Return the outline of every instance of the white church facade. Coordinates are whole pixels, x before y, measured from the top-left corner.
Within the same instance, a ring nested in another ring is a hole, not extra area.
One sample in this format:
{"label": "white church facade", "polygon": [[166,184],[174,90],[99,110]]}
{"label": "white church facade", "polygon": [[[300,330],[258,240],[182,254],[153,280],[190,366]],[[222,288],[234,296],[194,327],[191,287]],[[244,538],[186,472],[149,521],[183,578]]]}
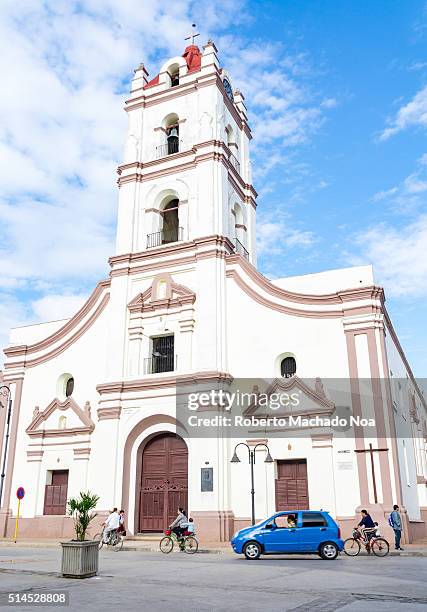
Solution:
{"label": "white church facade", "polygon": [[[250,474],[245,449],[239,448],[240,463],[231,463],[236,443],[243,441],[256,450],[255,479],[256,519],[265,517],[279,509],[327,509],[346,531],[354,525],[357,509],[366,506],[382,525],[395,502],[403,509],[406,540],[425,536],[427,520],[426,460],[427,406],[385,309],[383,289],[375,285],[370,265],[269,281],[256,268],[256,192],[252,184],[249,148],[251,137],[243,95],[232,89],[230,76],[220,65],[215,46],[210,40],[201,51],[193,43],[183,54],[166,62],[151,82],[142,64],[135,72],[126,109],[129,119],[123,163],[118,170],[119,197],[116,254],[111,257],[109,278],[100,281],[82,308],[69,320],[15,328],[11,333],[1,384],[10,386],[13,410],[7,439],[6,409],[0,411],[1,457],[8,440],[6,467],[0,513],[0,537],[12,534],[17,510],[16,488],[25,487],[20,531],[25,536],[63,537],[72,533],[71,519],[66,516],[66,499],[88,489],[100,496],[98,511],[101,515],[116,505],[126,511],[128,534],[162,531],[182,504],[194,518],[201,540],[225,541],[251,517]],[[245,438],[220,436],[200,437],[180,434],[187,429],[177,412],[176,385],[227,387],[232,381],[264,378],[280,389],[301,392],[302,402],[297,415],[331,415],[336,407],[321,383],[331,378],[351,381],[351,411],[357,415],[367,414],[358,394],[358,380],[370,380],[375,427],[365,437],[361,429],[355,437],[337,438],[331,430],[309,427],[272,436],[268,426]],[[267,444],[273,461],[266,464],[263,444]]]}

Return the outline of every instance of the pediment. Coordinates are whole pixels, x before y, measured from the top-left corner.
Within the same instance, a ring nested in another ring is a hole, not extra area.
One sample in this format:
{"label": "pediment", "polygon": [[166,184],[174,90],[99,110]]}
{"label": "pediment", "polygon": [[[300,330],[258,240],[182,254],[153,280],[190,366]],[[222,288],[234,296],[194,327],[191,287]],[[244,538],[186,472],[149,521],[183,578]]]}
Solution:
{"label": "pediment", "polygon": [[[90,434],[93,430],[95,425],[91,418],[89,401],[83,409],[70,397],[62,402],[56,397],[42,412],[36,407],[34,411],[32,420],[25,432],[31,437],[51,437],[66,436],[84,434]],[[65,417],[62,421],[61,422],[61,417]]]}
{"label": "pediment", "polygon": [[146,290],[136,295],[128,305],[128,309],[132,312],[141,312],[150,311],[163,308],[169,308],[174,306],[179,307],[188,304],[194,304],[196,297],[195,293],[183,285],[178,284],[168,279],[164,281],[164,286],[162,286],[162,278],[159,282],[155,282]]}
{"label": "pediment", "polygon": [[326,416],[333,413],[335,409],[335,404],[326,397],[321,380],[317,378],[314,384],[314,388],[310,386],[303,380],[297,376],[293,376],[289,378],[276,378],[271,381],[263,389],[259,388],[255,391],[260,396],[270,398],[275,394],[286,396],[287,394],[290,399],[288,405],[279,407],[273,412],[271,408],[266,408],[265,405],[260,405],[255,401],[245,410],[245,416],[250,416],[255,415],[259,417],[289,415],[312,415],[321,414]]}

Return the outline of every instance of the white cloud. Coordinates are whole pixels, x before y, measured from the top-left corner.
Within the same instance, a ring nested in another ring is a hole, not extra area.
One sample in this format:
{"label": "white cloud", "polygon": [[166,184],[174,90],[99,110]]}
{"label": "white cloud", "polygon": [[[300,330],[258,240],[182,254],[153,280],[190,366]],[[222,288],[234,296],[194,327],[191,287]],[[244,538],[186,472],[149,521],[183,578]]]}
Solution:
{"label": "white cloud", "polygon": [[425,206],[426,203],[423,195],[427,190],[427,154],[423,154],[418,160],[416,170],[405,178],[401,183],[388,189],[377,192],[372,198],[372,202],[384,202],[385,205],[390,205],[395,212],[409,212]]}
{"label": "white cloud", "polygon": [[383,130],[379,138],[381,140],[386,140],[398,133],[410,127],[415,127],[419,126],[423,127],[427,127],[427,84],[418,92],[410,102],[400,108],[394,118],[389,121],[390,126]]}
{"label": "white cloud", "polygon": [[416,221],[395,228],[385,224],[380,224],[358,234],[355,241],[363,255],[348,258],[351,263],[355,265],[368,262],[374,265],[375,275],[380,284],[384,285],[388,295],[398,297],[406,296],[427,298],[427,215],[420,215]]}
{"label": "white cloud", "polygon": [[321,102],[321,106],[325,108],[334,108],[338,105],[338,101],[334,98],[326,98]]}
{"label": "white cloud", "polygon": [[38,319],[41,321],[60,320],[59,319],[69,318],[77,312],[87,298],[87,295],[47,295],[31,302],[32,310]]}
{"label": "white cloud", "polygon": [[284,253],[296,247],[303,248],[311,246],[315,242],[315,238],[312,232],[299,230],[290,226],[289,221],[285,219],[271,220],[267,219],[258,223],[257,228],[257,251],[259,256]]}

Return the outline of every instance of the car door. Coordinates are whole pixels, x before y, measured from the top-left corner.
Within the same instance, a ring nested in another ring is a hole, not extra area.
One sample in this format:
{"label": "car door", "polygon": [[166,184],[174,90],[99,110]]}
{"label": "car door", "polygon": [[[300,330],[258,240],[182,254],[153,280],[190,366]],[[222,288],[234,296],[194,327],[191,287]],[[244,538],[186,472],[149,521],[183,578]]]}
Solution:
{"label": "car door", "polygon": [[301,515],[300,542],[301,550],[307,552],[313,552],[317,551],[320,543],[331,539],[335,539],[336,534],[331,534],[331,529],[328,524],[326,516],[320,512],[302,512]]}
{"label": "car door", "polygon": [[262,542],[266,553],[276,553],[297,552],[299,549],[299,540],[298,535],[300,530],[297,527],[297,519],[295,522],[295,526],[290,526],[289,517],[297,518],[297,513],[280,513],[267,523],[263,529],[262,536]]}

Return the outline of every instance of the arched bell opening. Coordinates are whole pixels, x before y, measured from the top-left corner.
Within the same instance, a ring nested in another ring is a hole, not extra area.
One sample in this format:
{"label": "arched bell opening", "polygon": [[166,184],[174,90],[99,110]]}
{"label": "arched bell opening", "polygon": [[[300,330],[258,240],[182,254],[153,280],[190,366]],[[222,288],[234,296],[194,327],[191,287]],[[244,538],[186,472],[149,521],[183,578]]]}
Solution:
{"label": "arched bell opening", "polygon": [[179,119],[177,114],[173,113],[167,116],[164,122],[164,126],[166,138],[166,151],[168,155],[179,152]]}
{"label": "arched bell opening", "polygon": [[161,213],[162,215],[162,244],[166,244],[176,242],[180,240],[179,215],[179,199],[173,199],[166,203]]}

